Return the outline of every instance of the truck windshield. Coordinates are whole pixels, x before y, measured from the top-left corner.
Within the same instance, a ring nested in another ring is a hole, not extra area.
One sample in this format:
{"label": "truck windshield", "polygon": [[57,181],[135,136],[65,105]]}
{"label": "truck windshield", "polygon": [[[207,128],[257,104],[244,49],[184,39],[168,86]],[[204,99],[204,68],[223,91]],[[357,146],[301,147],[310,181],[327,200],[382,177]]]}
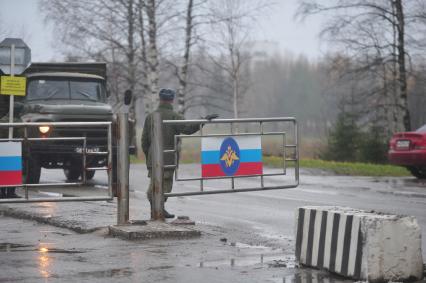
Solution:
{"label": "truck windshield", "polygon": [[54,99],[79,100],[102,101],[104,100],[103,86],[101,81],[91,80],[76,80],[54,79],[37,79],[29,81],[27,88],[27,100],[49,100]]}

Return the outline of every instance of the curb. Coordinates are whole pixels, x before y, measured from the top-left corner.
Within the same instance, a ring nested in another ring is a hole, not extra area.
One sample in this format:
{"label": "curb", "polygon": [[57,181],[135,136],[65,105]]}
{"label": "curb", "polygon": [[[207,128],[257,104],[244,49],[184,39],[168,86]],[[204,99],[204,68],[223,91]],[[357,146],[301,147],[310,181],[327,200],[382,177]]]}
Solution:
{"label": "curb", "polygon": [[66,221],[66,222],[62,220],[58,217],[53,217],[35,213],[19,210],[12,208],[8,207],[0,206],[0,214],[5,216],[10,217],[21,219],[32,220],[44,224],[48,224],[56,227],[68,229],[80,234],[92,233],[93,232],[101,229],[106,227],[84,228],[80,222]]}

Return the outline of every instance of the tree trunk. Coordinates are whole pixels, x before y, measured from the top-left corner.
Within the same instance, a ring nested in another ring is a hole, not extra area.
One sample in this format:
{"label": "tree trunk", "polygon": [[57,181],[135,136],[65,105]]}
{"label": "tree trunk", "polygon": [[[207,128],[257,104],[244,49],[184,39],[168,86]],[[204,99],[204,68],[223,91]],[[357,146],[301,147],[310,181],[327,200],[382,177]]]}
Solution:
{"label": "tree trunk", "polygon": [[128,14],[127,21],[128,19],[128,32],[127,37],[128,49],[127,54],[126,54],[129,67],[128,72],[128,76],[127,80],[129,85],[129,89],[133,92],[134,92],[136,80],[135,65],[135,59],[134,36],[134,10],[133,8],[134,0],[128,0],[127,12]]}
{"label": "tree trunk", "polygon": [[151,112],[154,109],[156,101],[158,100],[158,82],[159,78],[158,69],[158,60],[157,37],[156,12],[156,0],[148,0],[147,5],[148,27],[148,35],[149,39],[148,50],[148,79],[150,88],[151,96],[151,103],[150,108]]}
{"label": "tree trunk", "polygon": [[407,76],[405,58],[405,24],[402,0],[393,0],[393,4],[395,8],[396,12],[397,25],[398,29],[398,42],[397,42],[399,75],[398,79],[399,83],[400,93],[399,106],[401,107],[404,130],[407,131],[411,131],[411,126],[410,115],[408,107],[408,103]]}
{"label": "tree trunk", "polygon": [[144,0],[139,0],[138,11],[139,30],[139,34],[141,42],[141,55],[142,89],[142,97],[145,104],[145,111],[146,115],[150,110],[151,101],[150,96],[148,97],[148,93],[150,94],[150,84],[148,80],[148,70],[147,57],[146,50],[147,50],[145,34],[144,11],[145,7]]}
{"label": "tree trunk", "polygon": [[192,14],[193,8],[193,0],[188,0],[186,20],[185,37],[185,48],[182,65],[180,69],[179,83],[178,94],[178,112],[183,115],[185,112],[185,100],[187,84],[188,74],[189,59],[191,46],[192,32],[193,28],[192,23],[193,25],[193,18]]}
{"label": "tree trunk", "polygon": [[239,85],[238,78],[239,77],[238,70],[235,74],[234,72],[233,81],[233,106],[234,118],[237,119],[238,117],[238,104],[239,88],[238,90]]}

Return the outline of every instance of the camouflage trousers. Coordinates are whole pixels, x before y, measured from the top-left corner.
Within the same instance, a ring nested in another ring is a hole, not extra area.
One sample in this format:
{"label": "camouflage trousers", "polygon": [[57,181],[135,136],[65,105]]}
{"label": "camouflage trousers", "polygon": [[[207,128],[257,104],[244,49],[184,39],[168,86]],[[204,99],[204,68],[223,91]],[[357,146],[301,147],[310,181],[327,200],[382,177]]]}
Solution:
{"label": "camouflage trousers", "polygon": [[[165,170],[163,176],[163,193],[169,193],[172,191],[173,183],[174,170]],[[152,201],[153,180],[151,170],[149,170],[148,175],[148,176],[150,179],[150,183],[149,187],[147,191],[147,197],[150,202]],[[167,197],[165,197],[164,200],[165,202],[167,199]]]}

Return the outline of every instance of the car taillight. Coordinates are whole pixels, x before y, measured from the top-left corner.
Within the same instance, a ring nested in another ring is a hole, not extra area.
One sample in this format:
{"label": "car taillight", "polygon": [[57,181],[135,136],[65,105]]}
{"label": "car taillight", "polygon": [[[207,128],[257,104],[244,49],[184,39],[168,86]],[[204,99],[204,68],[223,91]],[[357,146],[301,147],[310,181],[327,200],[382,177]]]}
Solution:
{"label": "car taillight", "polygon": [[426,140],[422,139],[424,140],[417,141],[414,146],[414,149],[419,150],[425,150],[426,148]]}

